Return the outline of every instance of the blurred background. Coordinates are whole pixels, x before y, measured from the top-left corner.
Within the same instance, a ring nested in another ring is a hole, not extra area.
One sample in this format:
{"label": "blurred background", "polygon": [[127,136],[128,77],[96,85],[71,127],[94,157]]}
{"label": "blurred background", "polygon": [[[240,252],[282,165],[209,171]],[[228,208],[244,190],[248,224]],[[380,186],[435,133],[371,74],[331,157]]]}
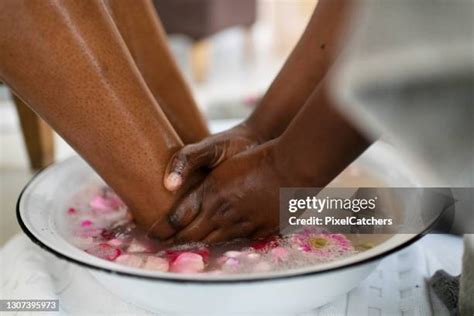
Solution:
{"label": "blurred background", "polygon": [[[169,37],[169,42],[176,59],[191,87],[198,103],[207,118],[214,120],[241,120],[249,114],[276,75],[301,34],[318,0],[153,0]],[[15,217],[15,205],[21,190],[36,170],[54,161],[58,161],[73,155],[74,151],[46,126],[29,112],[20,101],[14,102],[8,90],[4,85],[0,85],[0,247],[14,234],[20,230]]]}

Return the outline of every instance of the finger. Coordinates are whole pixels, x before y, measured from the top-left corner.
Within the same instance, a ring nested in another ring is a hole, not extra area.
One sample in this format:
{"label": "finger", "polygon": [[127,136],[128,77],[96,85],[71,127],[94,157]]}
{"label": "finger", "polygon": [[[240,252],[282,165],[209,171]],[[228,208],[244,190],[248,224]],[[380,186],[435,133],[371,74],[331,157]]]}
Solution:
{"label": "finger", "polygon": [[195,220],[179,232],[178,232],[174,238],[176,242],[180,242],[199,241],[205,237],[215,228],[214,223],[210,220],[208,215],[202,212],[195,218]]}
{"label": "finger", "polygon": [[215,205],[220,205],[218,195],[214,191],[214,182],[212,176],[209,176],[200,186],[197,191],[196,198],[199,203],[199,214],[194,219],[177,234],[175,238],[177,242],[196,241],[202,240],[206,236],[217,226],[215,221],[213,220]]}
{"label": "finger", "polygon": [[176,191],[186,182],[190,175],[194,173],[198,169],[205,166],[213,166],[220,156],[222,151],[219,146],[208,145],[204,142],[195,144],[187,145],[172,156],[165,172],[164,185],[169,191]]}
{"label": "finger", "polygon": [[166,217],[162,218],[161,218],[152,224],[148,230],[147,235],[156,238],[161,239],[161,240],[169,238],[175,234],[176,233],[176,229],[170,224]]}
{"label": "finger", "polygon": [[227,200],[222,198],[216,197],[216,194],[213,195],[214,198],[213,205],[218,205],[212,209],[213,211],[212,219],[214,223],[221,227],[227,226],[228,227],[232,225],[237,222],[241,221],[242,215],[232,207],[232,203]]}
{"label": "finger", "polygon": [[183,200],[178,202],[179,204],[169,213],[167,217],[169,222],[172,227],[178,230],[186,226],[192,222],[200,212],[201,202],[201,190],[197,189],[188,194]]}
{"label": "finger", "polygon": [[202,240],[207,243],[215,243],[227,241],[234,239],[248,236],[252,234],[255,230],[256,226],[250,222],[240,222],[231,227],[227,228],[221,228],[217,230],[212,231],[212,232]]}

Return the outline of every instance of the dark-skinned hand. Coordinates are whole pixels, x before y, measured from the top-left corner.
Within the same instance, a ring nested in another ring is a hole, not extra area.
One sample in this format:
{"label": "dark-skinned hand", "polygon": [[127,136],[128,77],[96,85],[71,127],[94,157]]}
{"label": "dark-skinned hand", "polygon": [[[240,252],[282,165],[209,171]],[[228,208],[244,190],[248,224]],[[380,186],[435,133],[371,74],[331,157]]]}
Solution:
{"label": "dark-skinned hand", "polygon": [[262,142],[256,131],[246,124],[242,123],[228,130],[208,137],[197,143],[188,145],[180,150],[170,159],[165,176],[164,185],[170,191],[177,191],[183,184],[188,182],[191,175],[202,168],[212,169],[227,159],[243,151],[247,150],[256,146]]}
{"label": "dark-skinned hand", "polygon": [[288,184],[288,178],[280,171],[276,165],[274,150],[275,141],[271,141],[236,155],[216,167],[198,187],[180,201],[170,214],[169,221],[179,232],[173,237],[173,242],[202,241],[212,243],[228,240],[240,237],[259,237],[268,235],[278,230],[279,218],[279,188]]}

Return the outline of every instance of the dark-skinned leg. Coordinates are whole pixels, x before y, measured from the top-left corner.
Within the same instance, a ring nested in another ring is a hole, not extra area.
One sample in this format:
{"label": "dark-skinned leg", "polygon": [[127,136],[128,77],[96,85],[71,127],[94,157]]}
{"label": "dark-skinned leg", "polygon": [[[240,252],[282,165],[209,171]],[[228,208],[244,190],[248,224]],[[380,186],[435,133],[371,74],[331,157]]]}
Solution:
{"label": "dark-skinned leg", "polygon": [[189,88],[180,72],[169,48],[166,35],[154,8],[150,0],[107,0],[106,2],[113,18],[135,62],[151,91],[169,120],[184,143],[194,143],[210,135],[204,119],[198,108]]}
{"label": "dark-skinned leg", "polygon": [[[157,103],[142,77],[103,2],[96,0],[70,1],[40,0],[5,0],[0,3],[0,79],[4,82],[69,143],[102,177],[124,200],[131,209],[138,224],[145,228],[150,228],[156,220],[164,217],[180,193],[171,195],[163,186],[162,179],[166,164],[172,154],[182,146],[182,142]],[[154,229],[155,235],[166,237],[175,231],[165,221]]]}

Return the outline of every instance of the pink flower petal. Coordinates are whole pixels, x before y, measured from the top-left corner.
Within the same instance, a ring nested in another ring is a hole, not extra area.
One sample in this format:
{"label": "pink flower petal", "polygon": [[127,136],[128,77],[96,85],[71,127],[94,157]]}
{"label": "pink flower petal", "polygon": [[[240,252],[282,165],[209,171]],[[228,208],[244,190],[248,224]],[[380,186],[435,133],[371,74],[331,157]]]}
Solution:
{"label": "pink flower petal", "polygon": [[91,220],[83,220],[80,224],[81,227],[87,227],[92,225],[93,224]]}
{"label": "pink flower petal", "polygon": [[143,259],[139,256],[130,254],[124,254],[119,256],[115,259],[116,264],[117,263],[121,263],[120,264],[135,268],[139,268],[141,267],[143,263]]}
{"label": "pink flower petal", "polygon": [[123,243],[123,241],[119,239],[115,238],[113,239],[111,239],[107,241],[107,245],[108,244],[114,247],[120,247]]}
{"label": "pink flower petal", "polygon": [[149,270],[156,271],[167,272],[169,268],[169,264],[167,260],[163,258],[153,256],[149,256],[146,260],[145,264],[143,268]]}
{"label": "pink flower petal", "polygon": [[261,255],[257,253],[251,252],[247,253],[246,253],[243,255],[247,260],[252,261],[256,261],[260,259],[261,257]]}
{"label": "pink flower petal", "polygon": [[148,252],[149,253],[153,252],[153,248],[152,250],[151,247],[144,242],[141,242],[134,238],[127,249],[127,252],[132,253]]}
{"label": "pink flower petal", "polygon": [[278,260],[285,260],[288,255],[288,250],[285,248],[281,247],[277,247],[273,249],[270,252],[273,257]]}
{"label": "pink flower petal", "polygon": [[222,269],[225,271],[236,271],[238,268],[240,264],[238,259],[234,258],[227,258],[227,259],[222,266]]}
{"label": "pink flower petal", "polygon": [[209,250],[206,248],[201,248],[197,249],[177,250],[165,250],[166,256],[171,263],[175,261],[178,256],[184,253],[194,253],[200,255],[203,259],[205,264],[206,263],[208,262],[209,254]]}
{"label": "pink flower petal", "polygon": [[292,235],[289,240],[296,248],[302,251],[314,254],[321,257],[331,257],[336,253],[342,255],[354,250],[353,249],[352,245],[345,235],[341,234],[333,234],[325,232],[312,232],[309,230],[305,230],[305,231]]}
{"label": "pink flower petal", "polygon": [[225,263],[228,259],[228,257],[223,256],[219,256],[221,257],[218,257],[215,261],[217,265],[221,266],[225,264]]}
{"label": "pink flower petal", "polygon": [[190,252],[184,252],[177,257],[172,263],[170,269],[171,272],[184,273],[193,273],[202,272],[205,266],[204,261],[202,256],[198,254]]}
{"label": "pink flower petal", "polygon": [[118,208],[121,204],[121,202],[119,199],[115,198],[108,197],[108,198],[101,195],[97,195],[92,198],[92,199],[89,204],[90,204],[91,208],[97,211],[105,211],[103,212],[113,211]]}

